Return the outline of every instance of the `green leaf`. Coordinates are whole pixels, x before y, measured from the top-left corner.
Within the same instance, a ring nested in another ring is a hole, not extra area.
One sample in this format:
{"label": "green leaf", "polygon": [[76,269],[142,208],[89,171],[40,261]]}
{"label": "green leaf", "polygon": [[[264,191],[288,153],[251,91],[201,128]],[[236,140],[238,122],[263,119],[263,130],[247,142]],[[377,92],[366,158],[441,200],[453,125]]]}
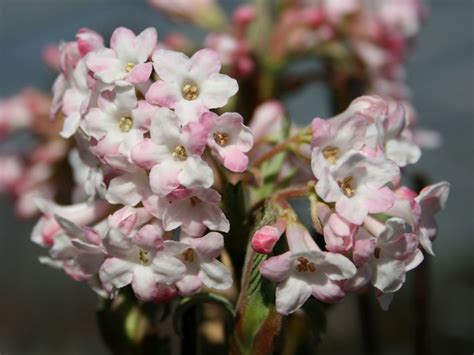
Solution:
{"label": "green leaf", "polygon": [[[262,277],[259,271],[259,267],[260,263],[267,259],[267,255],[258,254],[254,252],[249,243],[243,273],[242,284],[237,307],[237,314],[235,328],[231,344],[231,354],[257,354],[262,355],[271,353],[277,336],[279,335],[281,327],[282,316],[276,312],[274,302],[275,288],[274,284]],[[278,213],[275,207],[268,202],[262,209],[257,217],[254,229],[255,230],[265,225],[274,223],[278,217]]]}

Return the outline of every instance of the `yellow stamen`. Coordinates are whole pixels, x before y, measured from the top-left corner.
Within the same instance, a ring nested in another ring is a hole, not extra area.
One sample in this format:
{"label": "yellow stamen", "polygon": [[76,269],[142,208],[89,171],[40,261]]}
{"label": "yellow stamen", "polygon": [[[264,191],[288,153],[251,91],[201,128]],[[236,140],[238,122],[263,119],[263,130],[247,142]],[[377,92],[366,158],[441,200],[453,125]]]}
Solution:
{"label": "yellow stamen", "polygon": [[184,260],[188,262],[193,262],[194,260],[194,253],[193,249],[189,248],[182,253],[182,255]]}
{"label": "yellow stamen", "polygon": [[353,179],[352,175],[348,177],[344,178],[342,182],[340,181],[338,181],[338,183],[344,195],[348,196],[346,197],[351,197],[355,195],[355,189],[352,185]]}
{"label": "yellow stamen", "polygon": [[174,158],[174,159],[182,161],[186,160],[188,156],[185,147],[181,145],[177,146],[172,154]]}
{"label": "yellow stamen", "polygon": [[311,262],[307,259],[304,257],[301,256],[297,258],[297,263],[296,268],[298,272],[315,272],[316,270],[316,268],[313,262]]}
{"label": "yellow stamen", "polygon": [[229,136],[227,133],[219,132],[215,132],[213,135],[214,139],[218,145],[223,146],[227,145],[227,144],[229,140]]}
{"label": "yellow stamen", "polygon": [[150,261],[148,257],[149,256],[149,252],[142,249],[139,249],[139,259],[140,263],[144,265],[148,265]]}
{"label": "yellow stamen", "polygon": [[187,83],[187,84],[184,85],[182,89],[183,95],[185,99],[190,101],[195,100],[197,99],[199,92],[198,88],[196,85]]}
{"label": "yellow stamen", "polygon": [[332,165],[336,164],[337,159],[337,155],[338,157],[340,151],[339,148],[330,146],[323,149],[322,153],[324,157],[328,162],[331,166]]}
{"label": "yellow stamen", "polygon": [[131,72],[135,65],[134,63],[130,62],[129,61],[126,65],[125,69],[127,73]]}
{"label": "yellow stamen", "polygon": [[127,116],[122,116],[124,117],[120,117],[119,122],[119,128],[121,132],[126,133],[127,133],[132,129],[133,125],[133,120],[131,117]]}

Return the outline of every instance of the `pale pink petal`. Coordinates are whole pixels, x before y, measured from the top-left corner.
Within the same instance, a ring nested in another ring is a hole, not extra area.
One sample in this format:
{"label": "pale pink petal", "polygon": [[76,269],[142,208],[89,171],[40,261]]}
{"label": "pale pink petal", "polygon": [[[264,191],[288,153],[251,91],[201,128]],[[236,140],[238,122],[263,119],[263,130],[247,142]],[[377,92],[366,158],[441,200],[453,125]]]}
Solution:
{"label": "pale pink petal", "polygon": [[126,79],[131,83],[135,84],[142,83],[148,80],[149,79],[153,68],[152,67],[152,63],[141,63],[143,64],[138,64],[134,66],[134,67],[127,76]]}
{"label": "pale pink petal", "polygon": [[149,177],[150,177],[150,186],[153,192],[161,196],[165,196],[180,186],[180,182],[178,179],[179,169],[176,164],[166,162],[156,165],[151,169]]}
{"label": "pale pink petal", "polygon": [[413,254],[404,260],[405,267],[405,271],[407,272],[415,268],[419,265],[420,265],[424,258],[423,252],[421,250],[417,249]]}
{"label": "pale pink petal", "polygon": [[133,275],[133,279],[131,285],[134,292],[138,299],[144,301],[149,301],[155,298],[157,294],[157,283],[155,277],[151,268],[143,266],[138,265],[134,267]]}
{"label": "pale pink petal", "polygon": [[135,181],[131,180],[129,175],[127,174],[112,179],[107,190],[105,197],[109,203],[114,204],[122,204],[128,206],[134,206],[140,202],[142,197]]}
{"label": "pale pink petal", "polygon": [[364,193],[364,202],[363,200],[364,205],[370,213],[380,213],[384,212],[388,210],[393,206],[394,202],[394,196],[392,191],[388,187],[384,187],[377,190],[368,188]]}
{"label": "pale pink petal", "polygon": [[159,49],[154,53],[153,58],[153,65],[156,72],[160,78],[168,82],[174,82],[179,83],[186,77],[189,65],[189,58],[182,53],[174,51],[163,49]]}
{"label": "pale pink petal", "polygon": [[202,84],[200,98],[206,107],[211,108],[217,108],[222,107],[227,104],[229,98],[233,96],[237,93],[238,89],[238,84],[236,80],[231,78],[226,75],[218,73],[214,73]]}
{"label": "pale pink petal", "polygon": [[327,278],[321,278],[320,282],[311,284],[312,296],[321,301],[328,303],[333,303],[338,301],[342,299],[345,295],[344,290],[340,283],[334,282]]}
{"label": "pale pink petal", "polygon": [[358,266],[362,265],[374,254],[376,241],[375,238],[369,238],[367,239],[359,239],[355,241],[353,249],[353,257],[354,263]]}
{"label": "pale pink petal", "polygon": [[399,290],[402,286],[405,280],[405,266],[403,262],[397,260],[393,260],[379,259],[376,264],[376,265],[372,279],[372,284],[377,288],[383,292],[395,292]]}
{"label": "pale pink petal", "polygon": [[266,278],[272,281],[277,282],[282,282],[290,276],[293,265],[293,261],[290,252],[287,252],[280,255],[271,257],[265,261],[260,264],[259,269],[262,275]]}
{"label": "pale pink petal", "polygon": [[99,276],[101,280],[104,285],[112,285],[117,288],[121,288],[131,283],[133,278],[133,267],[130,263],[117,258],[107,258],[100,269]]}
{"label": "pale pink petal", "polygon": [[63,128],[60,133],[61,137],[66,138],[66,139],[72,137],[76,132],[80,125],[81,120],[81,116],[79,112],[74,113],[68,116],[64,119],[64,124]]}
{"label": "pale pink petal", "polygon": [[225,154],[222,158],[222,162],[225,167],[231,171],[236,172],[242,173],[247,169],[249,160],[247,156],[243,152],[236,148],[231,149],[226,149]]}
{"label": "pale pink petal", "polygon": [[224,237],[219,233],[215,232],[211,232],[200,238],[191,239],[190,243],[197,252],[202,256],[207,259],[211,260],[217,258],[221,253],[224,246]]}
{"label": "pale pink petal", "polygon": [[175,282],[183,276],[186,270],[186,266],[178,259],[164,252],[159,252],[153,260],[152,262],[152,266],[157,281],[168,284]]}
{"label": "pale pink petal", "polygon": [[145,139],[140,143],[138,144],[132,149],[131,154],[132,161],[138,166],[145,169],[150,169],[154,166],[158,164],[161,160],[157,159],[160,155],[161,147],[156,144],[150,139]]}
{"label": "pale pink petal", "polygon": [[124,27],[120,27],[115,29],[111,37],[110,43],[110,47],[117,53],[117,57],[123,60],[127,61],[131,61],[135,58],[134,47],[134,41],[136,37],[134,33],[130,30]]}
{"label": "pale pink petal", "polygon": [[202,286],[202,281],[197,276],[193,275],[185,275],[182,279],[177,282],[176,285],[180,293],[184,296],[191,296],[197,293],[201,290]]}
{"label": "pale pink petal", "polygon": [[199,275],[204,284],[208,287],[222,290],[227,289],[231,286],[233,281],[232,276],[230,272],[222,263],[217,260],[211,260],[213,261],[201,263],[201,271]]}
{"label": "pale pink petal", "polygon": [[134,54],[137,59],[137,63],[144,63],[151,55],[156,46],[157,42],[157,32],[155,28],[149,27],[141,32],[134,40],[134,48],[135,52]]}
{"label": "pale pink petal", "polygon": [[368,213],[368,210],[365,204],[361,204],[361,200],[354,197],[350,198],[343,196],[336,202],[336,212],[350,222],[356,225],[361,225]]}
{"label": "pale pink petal", "polygon": [[210,188],[214,182],[213,174],[212,170],[206,162],[199,157],[200,156],[195,155],[195,156],[188,157],[182,167],[182,171],[179,173],[178,178],[180,184],[188,188],[197,189],[203,189]]}
{"label": "pale pink petal", "polygon": [[294,312],[303,306],[307,299],[311,296],[312,292],[312,288],[303,280],[291,277],[285,281],[284,281],[277,286],[276,295],[276,308],[278,312],[284,315],[287,315]]}
{"label": "pale pink petal", "polygon": [[221,70],[221,65],[218,53],[213,50],[209,49],[201,49],[192,56],[190,60],[190,66],[189,71],[190,75],[198,81],[204,80],[208,78],[212,74],[217,73]]}

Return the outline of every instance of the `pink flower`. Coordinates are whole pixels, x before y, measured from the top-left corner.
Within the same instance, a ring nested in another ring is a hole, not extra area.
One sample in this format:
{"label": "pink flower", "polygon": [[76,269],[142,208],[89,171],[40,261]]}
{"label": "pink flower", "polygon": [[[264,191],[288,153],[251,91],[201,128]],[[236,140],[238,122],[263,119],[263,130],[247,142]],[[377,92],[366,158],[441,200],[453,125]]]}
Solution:
{"label": "pink flower", "polygon": [[230,97],[236,94],[238,90],[238,85],[236,81],[226,75],[219,73],[221,66],[218,54],[212,50],[204,49],[197,52],[190,58],[181,53],[163,49],[158,49],[153,56],[153,67],[161,80],[153,83],[146,94],[146,100],[151,103],[170,108],[174,108],[181,122],[186,123],[192,121],[196,122],[203,112],[226,105]]}
{"label": "pink flower", "polygon": [[291,250],[281,255],[272,257],[260,264],[260,271],[263,276],[277,283],[276,298],[276,307],[278,312],[285,315],[292,313],[299,309],[311,295],[324,302],[333,302],[342,298],[345,294],[339,281],[350,278],[357,272],[354,266],[346,257],[339,254],[323,252],[319,249],[305,228],[298,224],[289,224],[287,230],[287,241]]}
{"label": "pink flower", "polygon": [[97,275],[101,266],[105,259],[105,254],[102,245],[102,241],[100,236],[96,230],[91,228],[82,228],[68,220],[57,215],[55,218],[62,230],[54,239],[54,243],[50,250],[51,259],[56,265],[60,265],[69,276],[77,281],[83,281],[88,280]]}
{"label": "pink flower", "polygon": [[198,123],[190,123],[184,126],[180,125],[176,115],[172,110],[161,108],[156,111],[150,130],[151,139],[146,139],[132,150],[132,159],[139,166],[150,170],[150,184],[152,191],[161,196],[166,195],[181,186],[193,189],[210,188],[214,182],[212,170],[201,157],[207,141],[208,130]]}
{"label": "pink flower", "polygon": [[143,202],[148,211],[158,218],[162,219],[164,228],[167,232],[180,227],[182,231],[191,236],[201,236],[205,233],[206,229],[223,232],[229,232],[229,222],[219,207],[220,196],[218,192],[212,189],[202,190],[188,190],[182,189],[176,191],[165,198],[155,197],[151,197]]}
{"label": "pink flower", "polygon": [[149,4],[158,10],[175,19],[190,21],[205,26],[208,21],[208,26],[212,27],[211,25],[217,21],[218,23],[219,10],[216,5],[216,0],[195,0],[191,1],[185,0],[148,0]]}
{"label": "pink flower", "polygon": [[384,293],[393,293],[399,290],[405,281],[405,275],[407,271],[411,270],[420,264],[423,259],[423,255],[418,248],[418,242],[416,234],[406,232],[406,222],[398,218],[392,218],[386,221],[385,225],[369,217],[364,225],[365,228],[360,228],[355,240],[353,252],[353,257],[356,265],[360,265],[356,276],[345,284],[347,289],[356,289],[369,282],[380,291]]}
{"label": "pink flower", "polygon": [[346,157],[347,154],[363,148],[375,149],[375,145],[367,144],[367,132],[371,123],[365,116],[357,113],[353,115],[342,116],[326,120],[315,118],[312,123],[313,136],[312,139],[312,169],[316,178],[320,179],[326,167],[332,169],[341,158]]}
{"label": "pink flower", "polygon": [[65,115],[63,128],[60,134],[63,138],[70,138],[78,129],[82,118],[84,114],[88,109],[91,100],[92,92],[88,84],[88,71],[84,61],[80,60],[72,72],[69,82],[69,87],[64,91],[64,95],[62,99],[62,111]]}
{"label": "pink flower", "polygon": [[241,115],[237,113],[225,113],[220,116],[210,112],[208,115],[213,122],[213,127],[210,132],[207,144],[218,156],[220,160],[226,168],[234,172],[243,172],[247,169],[248,163],[248,158],[246,154],[252,147],[253,143],[253,138],[251,130],[243,124],[243,119]]}
{"label": "pink flower", "polygon": [[106,91],[101,94],[98,100],[98,107],[91,108],[87,113],[81,126],[85,133],[98,141],[97,146],[95,151],[101,156],[119,153],[125,157],[129,157],[131,149],[143,140],[143,135],[148,130],[146,116],[140,112],[145,107],[138,104],[134,88],[129,86],[127,87],[118,87],[113,91]]}
{"label": "pink flower", "polygon": [[272,252],[273,248],[280,238],[285,231],[286,227],[286,219],[279,219],[275,224],[271,225],[266,225],[259,229],[253,234],[251,242],[252,248],[258,253],[265,254],[269,254]]}
{"label": "pink flower", "polygon": [[425,187],[415,199],[415,200],[419,205],[421,209],[421,215],[419,224],[417,227],[417,232],[419,237],[419,241],[422,247],[429,253],[433,255],[432,242],[435,238],[438,231],[438,227],[434,215],[445,208],[445,207],[449,193],[450,185],[448,182],[440,182],[426,187]]}
{"label": "pink flower", "polygon": [[[80,92],[84,91],[86,74],[83,74],[84,68],[79,69],[77,73],[74,72],[77,66],[89,52],[103,48],[103,38],[96,32],[86,28],[81,28],[76,35],[76,41],[64,43],[59,46],[59,65],[62,73],[56,79],[53,86],[53,99],[50,110],[51,117],[55,117],[63,103],[62,101],[67,89],[72,86],[79,90]],[[71,115],[71,109],[66,107],[66,115]],[[81,102],[75,106],[85,108],[82,104],[82,100],[78,100]],[[82,94],[83,98],[86,95]],[[69,95],[73,96],[71,92]]]}
{"label": "pink flower", "polygon": [[[69,154],[69,165],[71,166],[74,179],[76,186],[74,187],[73,200],[78,201],[82,201],[86,199],[91,203],[97,195],[104,196],[105,192],[104,175],[97,159],[88,151],[87,151],[81,155],[78,149],[73,149]],[[88,155],[87,158],[83,158],[84,155]]]}
{"label": "pink flower", "polygon": [[326,244],[326,249],[331,252],[335,252],[344,253],[349,251],[352,249],[354,236],[357,233],[358,227],[345,219],[336,213],[333,213],[329,207],[325,204],[319,203],[317,207],[317,214],[323,225],[322,233]]}
{"label": "pink flower", "polygon": [[15,155],[8,155],[4,156],[0,156],[0,192],[8,192],[13,188],[15,184],[21,177],[24,171],[24,167],[19,157]]}
{"label": "pink flower", "polygon": [[100,269],[100,278],[107,290],[113,295],[115,290],[131,284],[137,298],[146,301],[154,300],[160,293],[159,283],[163,283],[169,285],[180,279],[185,271],[185,267],[181,261],[164,251],[162,237],[163,231],[158,221],[143,225],[138,217],[138,212],[126,210],[132,212],[124,215],[118,224],[111,225],[103,241],[104,248],[110,256],[105,261]]}
{"label": "pink flower", "polygon": [[277,138],[282,135],[286,120],[285,119],[285,110],[281,102],[276,100],[269,100],[259,105],[254,112],[251,120],[249,126],[256,142],[268,137],[273,137]]}
{"label": "pink flower", "polygon": [[390,29],[398,31],[403,35],[407,37],[412,37],[417,34],[421,25],[421,22],[426,10],[421,0],[383,0],[376,3],[375,8],[377,14],[385,25],[387,25]]}
{"label": "pink flower", "polygon": [[398,103],[393,103],[389,107],[389,111],[387,116],[383,122],[384,130],[384,135],[385,153],[388,158],[395,162],[398,166],[403,167],[409,164],[413,164],[417,162],[422,154],[420,148],[407,137],[406,132],[408,125],[408,119],[407,121],[405,110],[403,105]]}
{"label": "pink flower", "polygon": [[246,76],[254,69],[255,64],[251,56],[249,46],[245,40],[229,34],[223,33],[212,33],[207,36],[205,43],[206,47],[216,51],[219,55],[222,64],[231,67],[233,76]]}
{"label": "pink flower", "polygon": [[107,155],[104,160],[117,172],[117,176],[112,178],[109,183],[105,195],[105,199],[112,204],[122,204],[126,206],[135,206],[145,198],[151,194],[147,175],[146,171],[129,162],[126,158],[120,155]]}
{"label": "pink flower", "polygon": [[393,206],[394,202],[393,192],[385,185],[399,175],[399,169],[395,164],[388,160],[381,158],[369,158],[359,153],[355,152],[347,155],[333,166],[331,170],[326,166],[323,170],[319,180],[316,185],[316,191],[321,198],[326,202],[335,202],[336,212],[347,221],[357,225],[361,224],[368,213],[378,213],[385,212]]}
{"label": "pink flower", "polygon": [[186,296],[190,296],[199,292],[204,285],[210,288],[221,290],[229,288],[233,282],[231,273],[223,264],[216,259],[221,253],[224,247],[224,237],[219,233],[211,232],[199,238],[194,238],[181,234],[180,242],[172,241],[165,241],[165,251],[177,258],[186,266],[186,270],[181,278],[176,283],[179,293]]}
{"label": "pink flower", "polygon": [[100,218],[108,209],[108,204],[103,201],[98,201],[92,204],[85,203],[81,203],[74,205],[66,206],[62,206],[46,200],[39,198],[35,201],[38,207],[44,215],[37,223],[33,229],[31,237],[32,241],[42,246],[52,246],[54,242],[54,239],[61,230],[60,226],[56,221],[55,216],[59,216],[72,222],[80,226],[85,226]]}
{"label": "pink flower", "polygon": [[111,48],[105,48],[93,51],[87,56],[86,61],[87,67],[94,73],[95,77],[108,84],[127,85],[131,83],[135,84],[142,83],[148,80],[152,71],[152,66],[151,62],[147,62],[157,44],[157,33],[155,29],[150,27],[143,31],[137,36],[130,30],[123,27],[119,27],[113,33],[110,42]]}

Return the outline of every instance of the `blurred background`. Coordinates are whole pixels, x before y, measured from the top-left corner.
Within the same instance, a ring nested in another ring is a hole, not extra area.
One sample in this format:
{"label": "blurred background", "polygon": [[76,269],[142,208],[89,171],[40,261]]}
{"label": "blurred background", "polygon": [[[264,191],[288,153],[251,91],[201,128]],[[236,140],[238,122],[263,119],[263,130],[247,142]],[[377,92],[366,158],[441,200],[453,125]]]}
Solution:
{"label": "blurred background", "polygon": [[[405,287],[397,294],[390,310],[386,313],[376,308],[378,341],[382,344],[383,354],[409,354],[414,352],[417,314],[420,310],[414,300],[415,284],[426,275],[430,284],[427,333],[431,354],[470,354],[474,352],[473,339],[474,334],[473,213],[474,186],[473,151],[474,76],[473,59],[473,0],[431,0],[431,14],[419,38],[418,46],[408,65],[408,82],[413,91],[415,105],[420,114],[420,126],[440,132],[444,139],[443,149],[426,152],[411,173],[426,172],[431,182],[446,180],[451,182],[451,192],[446,210],[437,217],[441,229],[435,245],[436,257],[431,257],[421,273],[410,273]],[[108,353],[99,336],[95,321],[96,296],[87,286],[73,282],[62,273],[38,263],[37,258],[45,252],[29,241],[32,224],[17,221],[7,199],[1,198],[0,204],[0,354],[101,354]],[[79,27],[90,27],[108,38],[114,28],[123,25],[137,31],[149,26],[156,26],[160,35],[182,28],[191,38],[198,39],[204,35],[193,29],[173,24],[155,12],[143,0],[0,0],[0,97],[11,96],[28,84],[48,91],[55,76],[43,63],[41,56],[42,48],[48,43],[73,39]],[[364,354],[356,297],[349,297],[329,310],[327,331],[320,354]],[[314,115],[328,116],[327,96],[323,89],[314,84],[288,101],[287,105],[294,121],[307,124]],[[228,8],[235,7],[237,0],[220,1]]]}

